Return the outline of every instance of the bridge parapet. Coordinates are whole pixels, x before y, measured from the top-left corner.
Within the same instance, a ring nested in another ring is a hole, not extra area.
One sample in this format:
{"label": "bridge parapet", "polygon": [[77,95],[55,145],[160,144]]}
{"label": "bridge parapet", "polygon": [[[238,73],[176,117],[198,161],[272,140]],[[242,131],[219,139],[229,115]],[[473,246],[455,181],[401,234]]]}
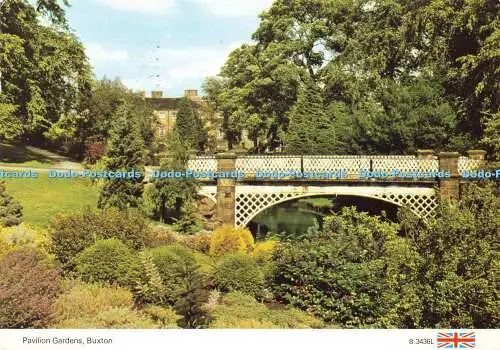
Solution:
{"label": "bridge parapet", "polygon": [[[439,158],[427,149],[416,155],[376,155],[368,156],[346,155],[267,155],[237,156],[235,163],[235,170],[244,172],[246,174],[254,174],[256,170],[281,172],[292,170],[311,172],[342,171],[347,172],[349,178],[356,178],[360,170],[373,171],[383,171],[388,172],[395,170],[402,172],[450,170],[452,169],[440,169]],[[484,163],[484,151],[476,150],[468,152],[468,157],[462,156],[458,157],[458,172],[479,169]],[[194,171],[217,171],[217,160],[215,156],[199,156],[188,161],[188,168]]]}

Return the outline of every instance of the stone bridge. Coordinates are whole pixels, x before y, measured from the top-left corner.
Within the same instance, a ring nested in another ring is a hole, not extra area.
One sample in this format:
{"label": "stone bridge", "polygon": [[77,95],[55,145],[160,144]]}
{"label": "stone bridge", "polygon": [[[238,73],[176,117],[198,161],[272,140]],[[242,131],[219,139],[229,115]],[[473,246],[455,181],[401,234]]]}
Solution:
{"label": "stone bridge", "polygon": [[[414,155],[356,156],[322,155],[318,156],[259,155],[251,156],[242,156],[232,153],[223,153],[212,156],[202,156],[191,159],[187,165],[190,170],[201,172],[228,172],[241,171],[244,175],[238,178],[203,179],[199,194],[207,197],[216,203],[217,220],[236,226],[245,226],[258,214],[266,209],[283,202],[299,198],[324,195],[333,196],[356,196],[380,200],[401,207],[407,207],[421,218],[432,216],[440,198],[453,200],[459,198],[460,175],[462,171],[479,169],[485,163],[485,152],[480,150],[468,151],[468,156],[461,156],[456,152],[442,152],[436,155],[431,150],[423,150]],[[287,176],[291,171],[319,175],[308,177]],[[257,174],[281,172],[279,177],[267,177]],[[342,173],[342,176],[324,176],[329,173]],[[440,172],[448,175],[443,177],[432,175]],[[423,173],[427,173],[427,177],[419,176]],[[405,173],[404,177],[395,175]]]}

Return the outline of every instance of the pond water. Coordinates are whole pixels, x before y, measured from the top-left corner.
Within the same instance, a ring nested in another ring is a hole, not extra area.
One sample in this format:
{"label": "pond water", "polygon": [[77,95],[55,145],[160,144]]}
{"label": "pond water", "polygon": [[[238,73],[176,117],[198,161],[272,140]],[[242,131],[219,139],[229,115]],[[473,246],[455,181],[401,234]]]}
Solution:
{"label": "pond water", "polygon": [[325,216],[330,215],[332,211],[337,213],[343,206],[356,206],[359,211],[364,211],[374,215],[380,215],[383,210],[392,221],[396,221],[397,213],[397,207],[382,201],[364,198],[344,196],[345,197],[320,197],[312,199],[304,199],[285,202],[270,208],[260,213],[247,225],[257,240],[263,240],[271,234],[284,233],[287,235],[293,235],[307,232],[308,228],[315,226],[321,228]]}

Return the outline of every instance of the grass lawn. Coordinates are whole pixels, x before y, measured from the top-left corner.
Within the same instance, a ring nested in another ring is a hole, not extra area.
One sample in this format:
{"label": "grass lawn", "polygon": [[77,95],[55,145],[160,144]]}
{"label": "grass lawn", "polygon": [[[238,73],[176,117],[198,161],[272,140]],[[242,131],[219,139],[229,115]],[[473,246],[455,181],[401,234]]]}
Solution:
{"label": "grass lawn", "polygon": [[40,173],[39,178],[33,179],[3,179],[6,184],[7,192],[20,202],[23,207],[23,221],[28,224],[38,227],[46,227],[50,221],[52,217],[59,213],[70,212],[88,206],[96,206],[99,194],[99,190],[97,186],[91,186],[87,179],[49,179],[47,173]]}

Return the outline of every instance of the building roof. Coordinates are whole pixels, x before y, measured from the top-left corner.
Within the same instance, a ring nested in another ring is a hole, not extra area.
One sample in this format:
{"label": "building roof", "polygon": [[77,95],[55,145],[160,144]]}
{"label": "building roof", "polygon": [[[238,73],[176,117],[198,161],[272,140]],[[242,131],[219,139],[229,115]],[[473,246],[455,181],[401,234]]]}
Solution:
{"label": "building roof", "polygon": [[153,108],[153,109],[158,111],[165,110],[177,110],[181,98],[174,98],[164,97],[158,98],[146,97],[145,99]]}
{"label": "building roof", "polygon": [[[145,97],[145,101],[151,105],[154,110],[158,111],[173,110],[177,110],[179,107],[180,100],[183,98],[179,97],[161,97],[157,98],[149,97]],[[196,101],[190,100],[194,108],[200,107],[201,101]]]}

